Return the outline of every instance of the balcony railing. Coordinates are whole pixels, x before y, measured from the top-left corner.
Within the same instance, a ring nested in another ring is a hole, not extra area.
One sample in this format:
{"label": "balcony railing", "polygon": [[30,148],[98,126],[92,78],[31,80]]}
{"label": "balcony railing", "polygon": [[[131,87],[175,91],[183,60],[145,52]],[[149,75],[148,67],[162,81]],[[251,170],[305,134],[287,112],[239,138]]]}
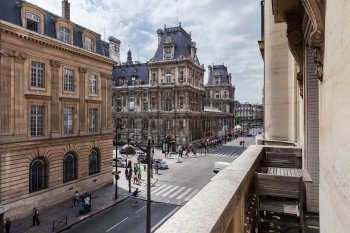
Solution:
{"label": "balcony railing", "polygon": [[256,171],[260,170],[262,160],[267,152],[280,152],[295,153],[301,161],[301,149],[293,146],[282,146],[254,145],[249,147],[232,163],[224,170],[214,176],[208,184],[196,195],[159,228],[155,233],[173,233],[184,232],[189,233],[193,232],[208,233],[242,233],[255,232],[256,214],[254,183],[254,175]]}

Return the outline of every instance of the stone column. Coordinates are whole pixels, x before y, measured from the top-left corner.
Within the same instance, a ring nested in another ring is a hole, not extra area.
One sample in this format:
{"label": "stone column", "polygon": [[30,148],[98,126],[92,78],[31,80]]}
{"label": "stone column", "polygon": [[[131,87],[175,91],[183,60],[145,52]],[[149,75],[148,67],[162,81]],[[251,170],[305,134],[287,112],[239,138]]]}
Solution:
{"label": "stone column", "polygon": [[82,135],[86,134],[87,133],[86,122],[87,117],[86,108],[86,96],[85,98],[86,86],[85,84],[87,69],[83,67],[79,67],[78,69],[79,73],[79,91],[80,89],[79,97],[80,101],[79,105],[79,134]]}
{"label": "stone column", "polygon": [[111,117],[111,111],[112,103],[111,105],[112,97],[111,90],[112,82],[111,84],[112,76],[113,75],[106,73],[101,73],[101,96],[102,100],[101,111],[101,127],[102,133],[106,133],[110,131],[111,131],[111,124],[112,126]]}
{"label": "stone column", "polygon": [[27,55],[22,53],[18,53],[18,56],[15,57],[15,64],[14,71],[15,69],[12,87],[16,86],[15,90],[17,92],[13,93],[14,99],[14,132],[16,136],[25,136],[27,127],[27,118],[25,113],[26,109],[24,108],[25,104],[25,99],[24,95],[16,95],[16,93],[24,93],[25,81],[24,72],[25,66],[25,62],[27,59]]}
{"label": "stone column", "polygon": [[59,80],[60,76],[59,74],[59,70],[61,66],[61,62],[54,60],[50,60],[51,70],[51,115],[50,113],[51,121],[51,137],[54,138],[60,137],[61,133],[60,131],[61,129],[61,115],[59,103]]}

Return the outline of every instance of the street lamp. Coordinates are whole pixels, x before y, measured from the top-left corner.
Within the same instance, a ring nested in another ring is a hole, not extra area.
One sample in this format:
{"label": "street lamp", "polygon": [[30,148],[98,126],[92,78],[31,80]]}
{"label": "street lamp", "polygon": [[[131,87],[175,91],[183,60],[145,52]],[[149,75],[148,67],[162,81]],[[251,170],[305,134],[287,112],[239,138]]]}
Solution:
{"label": "street lamp", "polygon": [[[129,155],[133,155],[136,154],[136,150],[135,150],[134,146],[130,145],[130,142],[133,141],[139,149],[147,155],[147,167],[148,165],[147,172],[147,216],[146,233],[150,233],[151,231],[151,191],[150,193],[151,185],[150,179],[151,175],[151,168],[152,170],[151,163],[151,151],[152,147],[150,138],[148,140],[147,147],[145,148],[141,147],[138,142],[134,139],[128,139],[128,144],[124,145],[120,151],[121,154]],[[154,144],[154,142],[152,139],[152,144]],[[129,188],[130,190],[130,185]]]}

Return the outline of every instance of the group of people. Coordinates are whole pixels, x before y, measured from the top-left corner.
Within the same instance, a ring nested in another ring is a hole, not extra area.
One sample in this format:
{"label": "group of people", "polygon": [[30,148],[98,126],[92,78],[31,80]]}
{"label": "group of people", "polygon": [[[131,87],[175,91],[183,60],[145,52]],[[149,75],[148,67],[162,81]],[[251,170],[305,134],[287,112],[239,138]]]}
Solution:
{"label": "group of people", "polygon": [[126,180],[132,179],[133,177],[133,184],[139,184],[140,180],[141,181],[143,169],[145,171],[146,171],[146,164],[144,164],[142,171],[141,164],[134,163],[134,165],[132,169],[131,164],[128,165],[129,168],[126,168],[125,171],[125,176]]}
{"label": "group of people", "polygon": [[196,156],[197,151],[195,146],[191,146],[183,147],[185,146],[180,146],[179,152],[179,156],[182,158],[185,153],[185,158],[190,156],[189,155],[192,151],[193,156],[195,156],[196,158],[197,154]]}

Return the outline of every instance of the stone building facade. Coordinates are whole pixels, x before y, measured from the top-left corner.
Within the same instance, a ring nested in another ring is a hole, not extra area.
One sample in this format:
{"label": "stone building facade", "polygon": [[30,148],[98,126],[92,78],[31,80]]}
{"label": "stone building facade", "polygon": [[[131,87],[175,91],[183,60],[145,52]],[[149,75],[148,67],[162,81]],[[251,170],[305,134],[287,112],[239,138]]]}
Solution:
{"label": "stone building facade", "polygon": [[235,104],[235,116],[239,118],[239,122],[236,124],[240,124],[242,127],[247,128],[258,127],[262,127],[263,125],[263,118],[264,110],[262,105],[260,104],[252,104],[248,102],[243,103],[239,103],[238,100]]}
{"label": "stone building facade", "polygon": [[153,58],[146,63],[132,62],[131,51],[128,52],[128,58],[126,63],[114,67],[113,75],[114,85],[113,89],[114,109],[114,115],[118,130],[118,140],[126,141],[127,137],[133,137],[140,142],[145,142],[151,136],[159,146],[163,141],[169,141],[174,150],[178,145],[188,145],[195,142],[200,142],[209,137],[218,137],[229,114],[220,112],[213,114],[209,111],[204,110],[205,101],[204,76],[205,69],[198,61],[196,43],[191,39],[191,35],[180,26],[157,30],[158,38],[158,47]]}
{"label": "stone building facade", "polygon": [[37,6],[25,1],[2,1],[2,8],[0,12],[0,62],[1,66],[0,91],[0,204],[9,207],[7,217],[17,217],[29,214],[34,207],[42,208],[72,197],[77,189],[82,192],[90,191],[112,182],[111,175],[112,138],[111,101],[112,68],[116,62],[108,56],[118,45],[118,40],[110,41],[116,45],[111,49],[109,43],[102,41],[99,35],[70,21],[69,1],[62,0],[62,17],[53,14]]}
{"label": "stone building facade", "polygon": [[350,6],[348,1],[344,0],[334,1],[295,0],[289,1],[270,1],[264,0],[264,35],[259,43],[265,63],[264,94],[265,122],[265,131],[264,138],[265,142],[273,141],[292,142],[303,150],[303,168],[308,170],[314,182],[306,186],[306,195],[307,211],[320,213],[320,232],[348,232],[348,219],[350,219],[350,195],[349,174],[350,164],[348,136],[350,110],[345,106],[349,106],[349,58],[348,54],[350,43],[348,36],[350,32],[349,21]]}

